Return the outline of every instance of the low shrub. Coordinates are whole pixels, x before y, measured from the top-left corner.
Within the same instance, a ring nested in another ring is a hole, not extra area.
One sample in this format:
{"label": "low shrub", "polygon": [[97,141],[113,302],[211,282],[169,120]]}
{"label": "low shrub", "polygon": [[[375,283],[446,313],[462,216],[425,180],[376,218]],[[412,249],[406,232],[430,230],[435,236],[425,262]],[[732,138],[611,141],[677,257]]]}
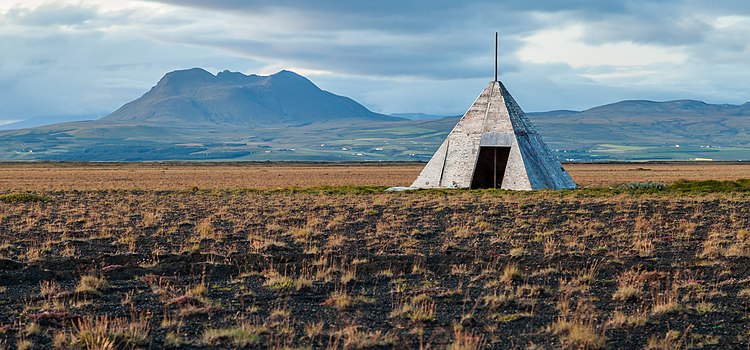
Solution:
{"label": "low shrub", "polygon": [[388,188],[384,186],[319,186],[317,187],[307,187],[309,188],[293,187],[281,188],[271,191],[274,192],[296,193],[319,194],[371,194],[382,193]]}
{"label": "low shrub", "polygon": [[20,203],[41,202],[45,202],[50,201],[48,197],[43,196],[32,193],[24,192],[15,192],[17,193],[12,193],[0,195],[0,202],[7,203]]}
{"label": "low shrub", "polygon": [[649,181],[645,182],[636,182],[626,183],[618,186],[613,189],[617,190],[633,191],[644,190],[662,190],[667,187],[665,184],[658,182]]}
{"label": "low shrub", "polygon": [[699,193],[714,192],[750,192],[750,179],[740,179],[735,181],[719,181],[715,180],[693,181],[689,181],[683,180],[676,182],[668,187],[669,190],[679,192],[695,192]]}

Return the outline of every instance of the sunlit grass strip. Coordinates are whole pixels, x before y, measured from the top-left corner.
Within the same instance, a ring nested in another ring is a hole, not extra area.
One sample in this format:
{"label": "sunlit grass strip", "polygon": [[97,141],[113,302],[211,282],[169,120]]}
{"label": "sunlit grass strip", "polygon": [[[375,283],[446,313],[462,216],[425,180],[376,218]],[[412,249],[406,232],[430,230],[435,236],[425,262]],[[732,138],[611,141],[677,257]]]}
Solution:
{"label": "sunlit grass strip", "polygon": [[0,195],[0,202],[5,203],[21,203],[42,202],[46,202],[50,200],[48,197],[32,193],[26,192],[16,192],[12,193]]}

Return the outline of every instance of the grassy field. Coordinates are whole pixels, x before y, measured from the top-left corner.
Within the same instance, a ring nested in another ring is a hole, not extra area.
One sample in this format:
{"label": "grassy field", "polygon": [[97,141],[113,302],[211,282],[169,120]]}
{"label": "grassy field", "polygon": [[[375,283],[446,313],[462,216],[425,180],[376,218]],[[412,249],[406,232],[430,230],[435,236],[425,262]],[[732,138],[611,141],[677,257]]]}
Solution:
{"label": "grassy field", "polygon": [[[567,348],[604,349],[748,348],[750,337],[750,182],[671,183],[679,179],[747,178],[747,165],[659,164],[567,165],[576,181],[587,186],[605,185],[617,188],[552,192],[456,191],[382,192],[380,186],[408,184],[419,170],[419,165],[291,165],[115,165],[5,164],[0,169],[0,347],[105,349],[154,348],[448,348],[455,349],[506,348],[531,349]],[[348,187],[308,187],[335,184]]]}
{"label": "grassy field", "polygon": [[[284,187],[344,186],[409,186],[425,165],[421,163],[306,164],[302,163],[279,164],[271,163],[39,163],[0,163],[0,191],[42,191],[134,189],[149,190],[178,190],[196,187],[200,189],[228,189],[249,188],[270,189]],[[652,181],[670,183],[679,180],[733,180],[750,177],[750,163],[674,162],[672,163],[568,164],[564,166],[580,187],[608,187],[630,182]]]}

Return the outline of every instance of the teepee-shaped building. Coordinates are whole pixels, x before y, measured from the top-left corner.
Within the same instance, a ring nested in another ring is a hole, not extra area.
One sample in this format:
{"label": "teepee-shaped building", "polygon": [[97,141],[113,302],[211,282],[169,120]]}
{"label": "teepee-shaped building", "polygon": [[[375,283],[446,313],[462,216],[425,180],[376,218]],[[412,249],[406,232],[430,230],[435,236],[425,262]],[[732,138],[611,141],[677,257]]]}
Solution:
{"label": "teepee-shaped building", "polygon": [[574,189],[576,185],[550,150],[534,127],[503,84],[496,79],[488,85],[453,129],[411,186],[417,188],[496,188],[512,190],[561,189]]}

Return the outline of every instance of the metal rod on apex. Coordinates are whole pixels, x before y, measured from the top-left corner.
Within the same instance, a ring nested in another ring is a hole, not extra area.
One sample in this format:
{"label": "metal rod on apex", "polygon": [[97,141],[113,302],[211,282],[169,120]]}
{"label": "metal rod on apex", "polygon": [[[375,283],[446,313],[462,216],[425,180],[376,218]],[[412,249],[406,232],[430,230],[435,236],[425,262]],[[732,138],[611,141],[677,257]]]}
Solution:
{"label": "metal rod on apex", "polygon": [[498,80],[498,36],[498,32],[496,32],[495,35],[495,70],[494,81],[497,82]]}

